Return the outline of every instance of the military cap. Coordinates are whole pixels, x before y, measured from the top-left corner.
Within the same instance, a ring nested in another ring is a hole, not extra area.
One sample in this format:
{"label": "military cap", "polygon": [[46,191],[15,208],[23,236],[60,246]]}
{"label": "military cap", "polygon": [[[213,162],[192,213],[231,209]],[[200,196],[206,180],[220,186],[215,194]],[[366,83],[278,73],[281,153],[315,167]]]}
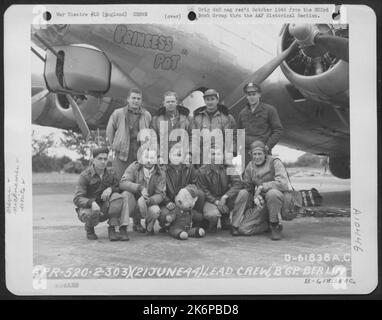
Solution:
{"label": "military cap", "polygon": [[261,92],[261,88],[260,85],[257,84],[252,82],[249,82],[249,83],[245,85],[243,89],[245,93],[254,92]]}
{"label": "military cap", "polygon": [[92,153],[93,157],[94,158],[98,156],[99,154],[104,153],[108,154],[109,153],[109,149],[106,147],[101,147],[93,149]]}
{"label": "military cap", "polygon": [[218,100],[219,98],[219,93],[214,89],[209,89],[205,91],[203,97],[212,96],[216,96]]}
{"label": "military cap", "polygon": [[257,149],[261,149],[264,153],[265,151],[265,145],[262,141],[258,140],[253,142],[252,142],[250,146],[250,148],[251,152]]}

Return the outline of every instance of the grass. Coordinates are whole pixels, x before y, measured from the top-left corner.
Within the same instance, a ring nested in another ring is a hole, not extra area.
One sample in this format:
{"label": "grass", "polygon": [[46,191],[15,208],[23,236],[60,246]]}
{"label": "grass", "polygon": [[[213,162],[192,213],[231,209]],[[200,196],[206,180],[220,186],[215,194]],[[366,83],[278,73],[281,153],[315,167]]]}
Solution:
{"label": "grass", "polygon": [[332,176],[330,170],[326,170],[322,167],[318,168],[306,167],[287,167],[287,170],[290,176],[295,176],[297,177],[302,176],[300,177],[307,176]]}
{"label": "grass", "polygon": [[[75,184],[78,179],[78,174],[61,173],[57,172],[53,172],[49,173],[32,173],[32,180],[33,184],[50,184],[55,183],[59,184],[66,183],[70,183]],[[331,176],[329,169],[325,174],[323,168],[312,168],[304,167],[300,168],[300,167],[296,168],[287,168],[288,172],[290,176],[298,177],[311,176]]]}
{"label": "grass", "polygon": [[50,173],[33,173],[32,176],[32,183],[35,184],[50,184],[55,183],[59,184],[64,183],[71,183],[75,184],[77,182],[79,174],[60,173],[58,172],[52,172]]}

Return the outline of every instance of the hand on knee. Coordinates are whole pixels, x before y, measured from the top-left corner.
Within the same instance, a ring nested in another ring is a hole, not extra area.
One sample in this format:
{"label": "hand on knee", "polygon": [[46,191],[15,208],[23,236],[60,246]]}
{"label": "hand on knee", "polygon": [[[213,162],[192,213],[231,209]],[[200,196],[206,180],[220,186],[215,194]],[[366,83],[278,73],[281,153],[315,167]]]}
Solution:
{"label": "hand on knee", "polygon": [[166,219],[166,224],[171,224],[174,220],[172,216],[171,215],[167,215],[165,221]]}
{"label": "hand on knee", "polygon": [[139,197],[137,203],[138,201],[138,206],[141,207],[143,207],[141,206],[148,207],[146,206],[146,202],[144,198],[145,197],[140,196],[142,197]]}
{"label": "hand on knee", "polygon": [[140,212],[143,213],[147,212],[148,208],[146,204],[145,199],[142,197],[140,197],[137,202],[138,206]]}
{"label": "hand on knee", "polygon": [[148,214],[154,218],[156,219],[158,218],[160,214],[160,210],[159,206],[155,205],[148,207]]}
{"label": "hand on knee", "polygon": [[241,189],[243,190],[240,190],[238,194],[237,199],[248,199],[249,197],[249,192],[245,189]]}
{"label": "hand on knee", "polygon": [[212,210],[206,211],[204,213],[204,218],[210,221],[217,221],[218,219],[221,215],[218,209],[217,208]]}

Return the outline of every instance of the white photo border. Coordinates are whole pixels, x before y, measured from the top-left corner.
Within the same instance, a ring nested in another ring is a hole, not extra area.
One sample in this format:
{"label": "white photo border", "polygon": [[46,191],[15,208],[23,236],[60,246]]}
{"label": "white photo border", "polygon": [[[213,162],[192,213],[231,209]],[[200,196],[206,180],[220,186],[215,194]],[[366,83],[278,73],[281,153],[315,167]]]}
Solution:
{"label": "white photo border", "polygon": [[[174,279],[82,280],[76,279],[80,284],[80,288],[57,289],[57,285],[68,280],[49,280],[46,290],[33,289],[32,280],[33,265],[32,194],[31,137],[31,76],[30,49],[31,25],[40,9],[33,5],[13,5],[4,13],[4,83],[5,113],[4,117],[5,191],[6,206],[10,198],[6,191],[16,183],[24,185],[23,202],[17,209],[15,214],[6,212],[6,283],[8,290],[17,295],[161,295],[166,285],[166,295],[273,294],[366,294],[372,292],[378,284],[377,191],[377,96],[376,17],[372,8],[362,5],[343,5],[341,23],[349,23],[350,113],[351,143],[351,220],[352,278],[356,281],[344,290],[334,289],[331,284],[304,284],[302,278],[241,279]],[[69,21],[67,17],[64,23],[101,23],[101,21],[88,21],[84,18],[76,18]],[[362,250],[356,250],[358,236],[362,239]],[[94,6],[81,5],[81,10],[88,11]],[[57,10],[57,6],[43,5],[51,11]],[[184,5],[184,11],[199,5]],[[156,13],[165,7],[156,5]],[[62,23],[53,19],[52,24]]]}

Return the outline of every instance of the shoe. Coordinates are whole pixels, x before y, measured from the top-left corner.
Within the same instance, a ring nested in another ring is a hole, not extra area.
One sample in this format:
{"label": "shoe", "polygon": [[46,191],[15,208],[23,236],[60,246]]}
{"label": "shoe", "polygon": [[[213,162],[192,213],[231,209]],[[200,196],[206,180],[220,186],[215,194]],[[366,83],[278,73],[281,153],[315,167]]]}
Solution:
{"label": "shoe", "polygon": [[281,238],[282,225],[279,224],[275,226],[271,226],[271,239],[275,241],[280,240]]}
{"label": "shoe", "polygon": [[154,236],[155,232],[154,233],[154,229],[153,229],[149,231],[147,229],[146,231],[146,235],[149,236]]}
{"label": "shoe", "polygon": [[210,224],[207,230],[209,234],[210,233],[216,233],[217,231],[217,226],[216,224],[212,225]]}
{"label": "shoe", "polygon": [[167,226],[165,227],[160,228],[158,232],[161,233],[167,233],[169,228]]}
{"label": "shoe", "polygon": [[116,241],[120,240],[119,235],[116,231],[114,226],[109,226],[108,229],[108,235],[109,241]]}
{"label": "shoe", "polygon": [[120,241],[129,241],[129,238],[127,232],[127,226],[121,226],[119,229],[119,233]]}
{"label": "shoe", "polygon": [[231,228],[229,216],[225,215],[223,215],[221,219],[221,229],[224,230],[231,230]]}
{"label": "shoe", "polygon": [[209,227],[209,221],[206,219],[204,219],[201,224],[201,228],[204,228],[202,229],[207,230]]}
{"label": "shoe", "polygon": [[241,235],[237,227],[232,227],[231,230],[231,235],[234,236],[239,236]]}
{"label": "shoe", "polygon": [[221,229],[224,230],[231,230],[231,226],[228,224],[222,224]]}
{"label": "shoe", "polygon": [[138,224],[134,224],[133,227],[133,231],[139,232],[140,233],[144,233],[146,232],[145,227],[144,229],[140,223]]}
{"label": "shoe", "polygon": [[87,238],[89,240],[97,240],[98,238],[96,234],[95,233],[94,227],[85,227]]}

